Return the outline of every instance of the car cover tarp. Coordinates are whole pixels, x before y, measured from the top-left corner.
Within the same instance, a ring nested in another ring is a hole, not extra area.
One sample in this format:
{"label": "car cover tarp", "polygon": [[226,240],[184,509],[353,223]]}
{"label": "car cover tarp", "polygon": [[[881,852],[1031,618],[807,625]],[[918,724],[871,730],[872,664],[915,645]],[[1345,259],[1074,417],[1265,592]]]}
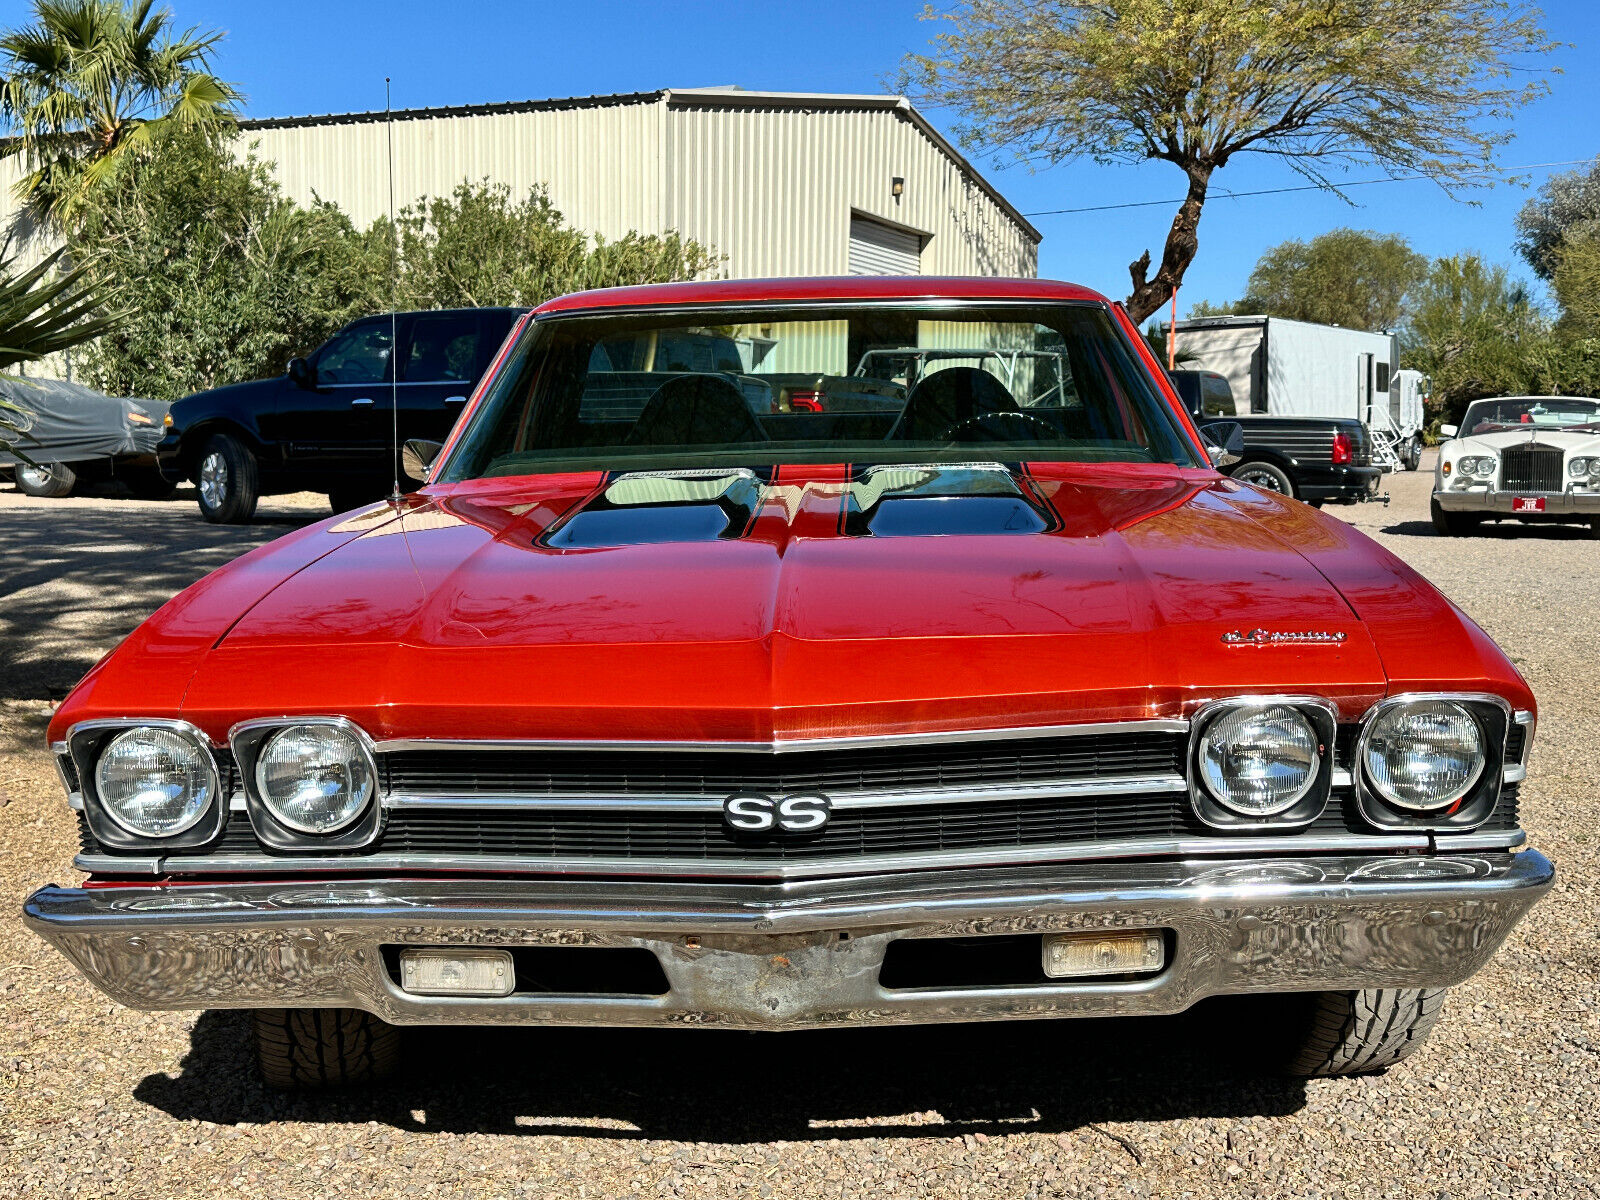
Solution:
{"label": "car cover tarp", "polygon": [[[115,456],[151,454],[163,435],[163,420],[169,405],[158,401],[110,397],[79,384],[63,381],[0,375],[0,397],[25,411],[19,422],[27,428],[16,440],[17,449],[37,463],[68,463]],[[0,465],[16,465],[18,458],[0,447]],[[143,415],[150,424],[129,420],[131,412]]]}

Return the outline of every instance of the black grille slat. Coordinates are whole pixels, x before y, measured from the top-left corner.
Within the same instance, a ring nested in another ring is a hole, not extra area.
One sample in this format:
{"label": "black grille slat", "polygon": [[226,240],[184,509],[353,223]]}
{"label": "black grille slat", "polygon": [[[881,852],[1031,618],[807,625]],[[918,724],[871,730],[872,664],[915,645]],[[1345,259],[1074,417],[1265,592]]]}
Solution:
{"label": "black grille slat", "polygon": [[1501,490],[1513,491],[1560,493],[1563,487],[1563,453],[1559,448],[1537,444],[1524,444],[1508,448],[1501,453]]}
{"label": "black grille slat", "polygon": [[831,795],[961,786],[998,786],[1181,773],[1184,742],[1181,734],[1148,733],[891,747],[868,747],[775,754],[763,751],[528,750],[474,752],[455,750],[399,751],[382,756],[386,785],[394,794],[511,795],[534,797],[559,793],[618,796],[685,794],[716,796],[747,790],[784,794],[819,790]]}

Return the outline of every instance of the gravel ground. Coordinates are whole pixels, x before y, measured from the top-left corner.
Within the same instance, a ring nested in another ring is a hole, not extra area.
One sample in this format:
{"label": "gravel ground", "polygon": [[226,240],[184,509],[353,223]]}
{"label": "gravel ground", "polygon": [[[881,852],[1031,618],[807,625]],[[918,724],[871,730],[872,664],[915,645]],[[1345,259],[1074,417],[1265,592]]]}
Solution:
{"label": "gravel ground", "polygon": [[[236,1014],[141,1014],[113,1006],[16,921],[1,922],[0,1021],[0,1195],[141,1197],[382,1195],[739,1196],[1175,1196],[1596,1196],[1600,1156],[1593,1115],[1600,1098],[1600,952],[1596,899],[1600,711],[1593,702],[1600,556],[1594,544],[1557,530],[1446,541],[1431,534],[1425,472],[1392,479],[1393,507],[1336,510],[1417,565],[1505,645],[1539,693],[1543,713],[1523,808],[1532,843],[1558,861],[1560,882],[1485,971],[1454,993],[1427,1049],[1381,1077],[1303,1082],[1253,1078],[1228,1066],[1227,1049],[1251,1036],[1225,1003],[1177,1018],[772,1035],[651,1031],[428,1031],[409,1038],[401,1081],[367,1093],[290,1099],[264,1090],[250,1075],[245,1022]],[[105,605],[93,577],[149,547],[176,558],[173,585],[284,526],[208,532],[185,505],[61,506],[34,518],[33,503],[0,493],[0,562],[14,563],[18,536],[61,552],[58,576],[17,587],[0,575],[0,646],[45,671],[73,636],[94,640],[91,659],[160,598],[154,585]],[[15,912],[27,890],[49,879],[70,880],[71,823],[40,741],[52,692],[13,670],[0,709],[0,909]],[[44,652],[20,637],[10,608],[17,593],[29,598]],[[310,500],[274,513],[285,524],[315,516]],[[50,517],[71,512],[71,537]]]}

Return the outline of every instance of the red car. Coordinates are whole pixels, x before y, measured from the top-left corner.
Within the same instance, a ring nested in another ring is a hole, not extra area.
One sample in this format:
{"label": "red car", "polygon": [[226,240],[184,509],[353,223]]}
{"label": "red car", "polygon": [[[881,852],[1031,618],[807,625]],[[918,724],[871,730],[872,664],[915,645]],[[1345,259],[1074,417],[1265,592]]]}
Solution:
{"label": "red car", "polygon": [[[1372,1071],[1409,1054],[1438,1016],[1444,990],[1478,970],[1554,877],[1519,829],[1517,799],[1534,728],[1534,696],[1499,648],[1415,572],[1343,522],[1221,475],[1126,314],[1091,290],[1038,280],[852,278],[666,285],[561,297],[521,321],[445,446],[407,447],[431,482],[405,500],[335,517],[247,554],[173,599],[91,672],[60,708],[49,731],[80,831],[85,885],[36,891],[25,918],[116,1000],[139,1008],[253,1008],[263,1074],[278,1085],[355,1081],[393,1066],[399,1026],[441,1023],[676,1025],[772,1030],[847,1024],[1174,1013],[1216,993],[1276,993],[1279,1020],[1238,1034],[1301,1074]],[[839,412],[773,405],[765,377],[848,377],[862,361],[886,364],[874,392],[900,402]],[[666,344],[722,346],[702,364],[658,352]],[[1028,352],[944,360],[939,348]],[[909,386],[891,364],[926,361]],[[632,346],[622,370],[603,346]]]}

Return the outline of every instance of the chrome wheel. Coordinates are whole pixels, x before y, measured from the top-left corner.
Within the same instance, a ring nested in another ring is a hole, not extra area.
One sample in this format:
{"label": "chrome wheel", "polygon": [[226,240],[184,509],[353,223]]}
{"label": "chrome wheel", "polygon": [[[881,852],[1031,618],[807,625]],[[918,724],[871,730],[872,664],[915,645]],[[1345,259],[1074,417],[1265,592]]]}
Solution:
{"label": "chrome wheel", "polygon": [[212,451],[203,458],[200,467],[197,483],[201,501],[207,508],[218,509],[226,499],[228,484],[228,470],[227,465],[221,453]]}
{"label": "chrome wheel", "polygon": [[1246,483],[1268,490],[1284,494],[1292,494],[1286,485],[1285,477],[1279,472],[1269,467],[1257,466],[1249,466],[1235,473],[1234,478]]}
{"label": "chrome wheel", "polygon": [[18,463],[15,469],[19,483],[24,483],[29,487],[40,490],[48,487],[52,480],[52,473],[50,468]]}

